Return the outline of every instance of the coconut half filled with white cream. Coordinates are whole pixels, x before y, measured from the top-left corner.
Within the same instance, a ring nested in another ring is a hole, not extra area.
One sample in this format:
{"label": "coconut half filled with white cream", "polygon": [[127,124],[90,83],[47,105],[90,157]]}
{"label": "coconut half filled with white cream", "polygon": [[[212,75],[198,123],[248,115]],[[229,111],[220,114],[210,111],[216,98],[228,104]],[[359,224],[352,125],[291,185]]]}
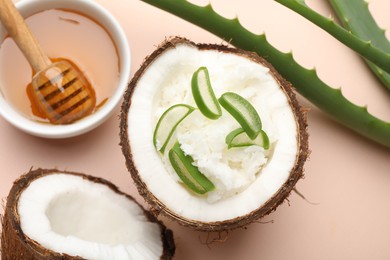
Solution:
{"label": "coconut half filled with white cream", "polygon": [[59,171],[55,169],[46,170],[42,169],[33,170],[19,178],[14,184],[7,199],[7,203],[2,221],[1,256],[2,260],[14,259],[171,259],[175,250],[172,233],[165,226],[149,213],[142,208],[135,200],[121,192],[112,184],[102,179],[78,173]]}
{"label": "coconut half filled with white cream", "polygon": [[126,93],[121,113],[121,144],[128,168],[137,186],[139,192],[155,210],[177,220],[182,224],[201,230],[222,230],[240,227],[271,212],[284,201],[303,174],[303,166],[308,154],[308,139],[305,114],[298,103],[292,88],[266,61],[253,53],[218,45],[195,44],[185,39],[176,37],[166,41],[153,53],[147,58],[132,80]]}

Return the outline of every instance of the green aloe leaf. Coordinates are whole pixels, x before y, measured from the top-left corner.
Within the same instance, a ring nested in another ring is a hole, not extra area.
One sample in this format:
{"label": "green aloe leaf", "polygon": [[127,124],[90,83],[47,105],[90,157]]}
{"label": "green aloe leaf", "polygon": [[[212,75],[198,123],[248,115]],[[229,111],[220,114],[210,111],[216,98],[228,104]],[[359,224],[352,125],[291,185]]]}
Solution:
{"label": "green aloe leaf", "polygon": [[[364,40],[360,38],[338,25],[331,19],[323,16],[312,9],[306,5],[305,1],[301,0],[274,0],[277,2],[287,7],[292,10],[301,15],[327,32],[335,38],[344,44],[384,70],[390,73],[390,53],[387,53],[378,48],[374,46],[370,40]],[[350,1],[352,2],[356,0]]]}
{"label": "green aloe leaf", "polygon": [[[371,41],[372,45],[390,54],[390,43],[385,35],[385,31],[379,27],[370,12],[366,1],[362,0],[329,0],[337,16],[344,27],[360,38],[367,41]],[[365,59],[368,65],[373,72],[382,82],[385,87],[390,91],[390,74],[366,59]]]}

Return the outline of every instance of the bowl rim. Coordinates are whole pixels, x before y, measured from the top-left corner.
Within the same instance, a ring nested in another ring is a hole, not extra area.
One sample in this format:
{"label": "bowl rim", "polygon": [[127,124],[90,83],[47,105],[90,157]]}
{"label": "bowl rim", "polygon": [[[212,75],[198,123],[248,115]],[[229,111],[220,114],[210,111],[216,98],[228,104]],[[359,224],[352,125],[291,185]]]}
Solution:
{"label": "bowl rim", "polygon": [[[76,1],[60,0],[20,0],[15,5],[23,16],[29,16],[42,11],[57,8],[71,11],[75,11],[95,20],[106,29],[107,33],[109,33],[117,49],[119,61],[119,79],[118,86],[102,107],[92,114],[71,124],[65,125],[56,125],[37,122],[30,119],[24,116],[14,108],[11,104],[6,101],[4,96],[0,88],[0,114],[4,119],[17,128],[25,132],[35,136],[56,139],[72,137],[85,133],[97,127],[109,118],[121,101],[130,79],[131,69],[131,56],[130,47],[125,33],[121,26],[114,16],[94,0],[80,0]],[[5,30],[0,23],[0,46],[6,36]]]}

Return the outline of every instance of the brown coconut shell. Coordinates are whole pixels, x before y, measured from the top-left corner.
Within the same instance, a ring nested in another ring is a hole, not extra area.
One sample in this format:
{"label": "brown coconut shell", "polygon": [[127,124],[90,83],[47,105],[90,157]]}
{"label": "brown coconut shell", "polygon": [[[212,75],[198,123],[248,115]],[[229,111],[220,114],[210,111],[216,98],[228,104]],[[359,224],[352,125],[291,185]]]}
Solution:
{"label": "brown coconut shell", "polygon": [[[303,177],[303,166],[308,157],[309,152],[308,145],[308,138],[306,114],[307,110],[300,106],[296,97],[294,89],[290,82],[286,81],[264,58],[260,57],[255,53],[246,51],[241,49],[233,48],[224,45],[206,44],[197,44],[187,39],[179,37],[174,37],[164,41],[151,55],[147,57],[131,81],[125,94],[121,109],[120,124],[120,144],[126,160],[126,165],[137,187],[138,191],[152,207],[152,211],[155,215],[162,214],[172,219],[177,221],[181,224],[202,231],[219,231],[235,229],[246,225],[273,212],[289,195],[295,186],[298,180]],[[186,44],[197,48],[200,50],[216,50],[221,52],[233,54],[244,57],[250,60],[263,65],[269,68],[271,73],[284,92],[294,113],[299,135],[298,140],[299,153],[296,158],[295,164],[291,171],[288,179],[273,197],[268,200],[263,206],[253,211],[246,215],[224,221],[210,222],[201,222],[187,219],[173,212],[149,191],[146,185],[142,180],[142,173],[138,172],[137,168],[133,160],[131,145],[131,141],[128,137],[127,130],[129,126],[127,122],[128,112],[132,103],[132,97],[134,90],[137,86],[138,81],[153,62],[157,58],[165,51],[175,48],[179,44]]]}
{"label": "brown coconut shell", "polygon": [[24,259],[35,260],[33,259],[74,260],[83,259],[83,258],[55,252],[44,247],[24,234],[20,224],[20,219],[17,208],[20,196],[27,187],[35,180],[44,176],[60,172],[61,173],[69,174],[79,176],[89,181],[107,186],[113,191],[118,194],[126,197],[141,207],[149,221],[154,222],[159,224],[161,231],[161,236],[163,243],[164,250],[161,259],[170,259],[173,257],[175,250],[175,246],[172,231],[167,228],[151,214],[147,211],[131,197],[121,192],[116,186],[104,179],[80,173],[64,171],[60,171],[56,169],[38,169],[30,171],[15,181],[8,196],[4,214],[2,221],[1,252],[1,260],[17,260]]}

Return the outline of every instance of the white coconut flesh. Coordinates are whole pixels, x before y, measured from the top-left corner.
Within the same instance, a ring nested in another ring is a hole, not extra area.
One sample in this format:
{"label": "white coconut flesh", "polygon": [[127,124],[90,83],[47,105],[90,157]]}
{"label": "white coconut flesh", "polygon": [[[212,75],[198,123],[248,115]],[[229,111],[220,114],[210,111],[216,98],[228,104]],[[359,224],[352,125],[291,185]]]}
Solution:
{"label": "white coconut flesh", "polygon": [[[298,150],[298,131],[295,117],[286,95],[272,75],[267,67],[241,56],[216,50],[202,49],[183,43],[165,51],[152,61],[137,82],[132,98],[132,102],[128,115],[128,133],[134,163],[141,178],[150,192],[173,213],[190,220],[205,222],[225,221],[248,214],[264,205],[282,186],[287,180],[296,161]],[[183,151],[194,159],[194,165],[213,182],[217,188],[203,196],[197,195],[186,188],[170,165],[166,151],[163,157],[153,146],[153,132],[159,118],[166,109],[175,104],[188,104],[196,107],[191,91],[191,76],[201,66],[207,67],[213,89],[217,98],[226,92],[235,92],[249,101],[255,108],[262,120],[263,130],[269,135],[271,146],[266,152],[261,146],[228,149],[224,139],[228,133],[240,127],[238,123],[226,110],[222,109],[222,117],[217,120],[206,119],[199,111],[192,112],[176,129],[172,142],[178,140]]]}
{"label": "white coconut flesh", "polygon": [[26,235],[46,248],[58,253],[63,253],[88,259],[159,259],[163,251],[163,245],[161,239],[161,231],[158,224],[148,221],[139,205],[126,197],[116,193],[107,186],[84,179],[79,176],[58,173],[45,176],[35,180],[23,191],[18,202],[18,211],[20,218],[20,223],[23,231]]}

